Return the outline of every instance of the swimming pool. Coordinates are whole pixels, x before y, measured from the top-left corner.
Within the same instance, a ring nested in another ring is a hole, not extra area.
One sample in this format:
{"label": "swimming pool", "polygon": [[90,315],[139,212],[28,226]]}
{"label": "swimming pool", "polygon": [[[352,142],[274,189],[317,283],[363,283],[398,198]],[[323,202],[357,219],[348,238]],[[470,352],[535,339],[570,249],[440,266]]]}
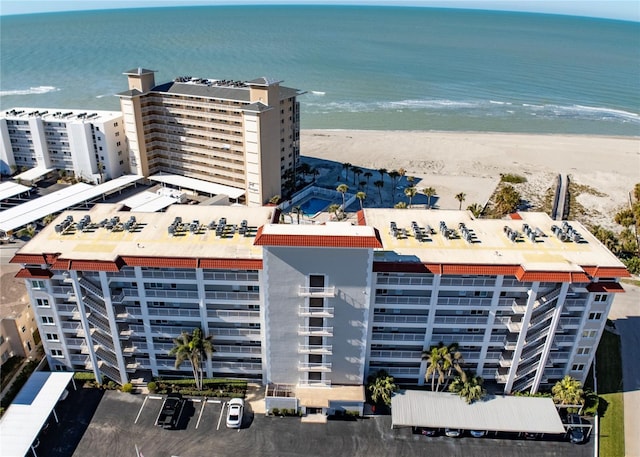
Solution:
{"label": "swimming pool", "polygon": [[311,197],[300,205],[302,212],[305,216],[311,217],[321,211],[325,210],[332,202],[331,200],[321,198],[317,197]]}

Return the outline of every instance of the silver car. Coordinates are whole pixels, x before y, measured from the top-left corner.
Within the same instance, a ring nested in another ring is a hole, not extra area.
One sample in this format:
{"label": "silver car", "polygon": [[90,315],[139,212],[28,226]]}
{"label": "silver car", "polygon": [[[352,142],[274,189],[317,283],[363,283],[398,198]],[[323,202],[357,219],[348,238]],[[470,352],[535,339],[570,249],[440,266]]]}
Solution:
{"label": "silver car", "polygon": [[228,409],[226,423],[227,428],[240,428],[242,424],[243,415],[244,407],[244,400],[239,398],[233,398],[228,403]]}

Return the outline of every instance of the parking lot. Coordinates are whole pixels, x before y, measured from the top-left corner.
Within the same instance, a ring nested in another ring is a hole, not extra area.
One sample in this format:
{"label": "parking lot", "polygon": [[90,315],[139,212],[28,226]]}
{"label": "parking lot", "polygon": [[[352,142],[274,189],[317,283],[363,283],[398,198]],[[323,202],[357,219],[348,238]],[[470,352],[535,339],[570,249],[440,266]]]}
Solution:
{"label": "parking lot", "polygon": [[[581,446],[566,442],[513,439],[473,438],[467,435],[460,438],[430,437],[414,434],[410,428],[392,430],[390,416],[382,416],[349,421],[330,421],[326,424],[302,424],[299,418],[266,417],[261,414],[253,414],[248,403],[241,429],[228,429],[225,424],[226,406],[224,399],[214,402],[188,401],[176,430],[166,430],[154,425],[162,404],[162,397],[125,394],[117,391],[107,391],[92,404],[87,398],[87,392],[95,389],[80,389],[70,395],[64,410],[60,412],[63,433],[49,433],[38,449],[38,457],[136,456],[136,446],[144,457],[263,456],[363,456],[476,456],[480,457],[515,456],[593,456],[592,440]],[[64,440],[64,445],[55,444],[55,439]]]}

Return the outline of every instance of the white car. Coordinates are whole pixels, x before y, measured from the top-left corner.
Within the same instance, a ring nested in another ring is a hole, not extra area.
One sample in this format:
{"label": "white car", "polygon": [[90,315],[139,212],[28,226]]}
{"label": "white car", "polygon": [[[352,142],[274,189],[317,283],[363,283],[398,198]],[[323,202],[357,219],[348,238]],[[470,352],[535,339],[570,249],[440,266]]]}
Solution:
{"label": "white car", "polygon": [[481,438],[485,436],[486,435],[486,431],[482,430],[470,430],[470,435],[475,438]]}
{"label": "white car", "polygon": [[445,435],[448,437],[460,437],[462,433],[462,430],[458,429],[445,428]]}
{"label": "white car", "polygon": [[240,428],[242,424],[243,415],[244,407],[244,400],[239,398],[233,398],[228,403],[228,409],[226,423],[227,428]]}

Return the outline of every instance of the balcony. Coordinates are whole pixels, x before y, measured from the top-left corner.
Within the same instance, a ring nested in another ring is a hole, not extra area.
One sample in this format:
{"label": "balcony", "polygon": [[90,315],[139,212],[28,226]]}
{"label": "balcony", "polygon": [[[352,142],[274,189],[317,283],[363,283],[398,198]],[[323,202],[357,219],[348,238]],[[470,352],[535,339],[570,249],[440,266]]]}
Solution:
{"label": "balcony", "polygon": [[331,387],[331,381],[329,380],[317,380],[301,379],[297,382],[299,386],[310,387]]}
{"label": "balcony", "polygon": [[298,334],[304,336],[333,336],[333,327],[315,327],[299,326]]}
{"label": "balcony", "polygon": [[335,297],[335,286],[321,287],[309,287],[299,286],[298,296],[305,297]]}
{"label": "balcony", "polygon": [[326,362],[316,363],[298,362],[298,370],[308,372],[331,372],[331,363]]}
{"label": "balcony", "polygon": [[231,310],[209,310],[207,313],[207,318],[214,322],[251,323],[259,323],[260,317],[260,311]]}
{"label": "balcony", "polygon": [[526,300],[522,299],[513,299],[513,301],[511,307],[513,313],[518,314],[523,314],[526,312],[527,306]]}
{"label": "balcony", "polygon": [[436,316],[434,320],[434,324],[452,324],[457,326],[476,325],[480,325],[487,324],[488,317],[470,317],[448,316]]}
{"label": "balcony", "polygon": [[514,338],[508,337],[505,342],[505,349],[508,350],[512,351],[516,349],[517,343],[517,338]]}
{"label": "balcony", "polygon": [[511,351],[507,351],[500,356],[499,361],[500,366],[504,368],[507,368],[511,366],[513,361],[513,354]]}
{"label": "balcony", "polygon": [[399,314],[395,315],[385,314],[374,314],[374,323],[379,324],[407,324],[407,326],[411,326],[408,324],[420,324],[419,327],[424,327],[428,320],[428,315],[403,315]]}
{"label": "balcony", "polygon": [[298,349],[298,353],[305,354],[322,354],[327,355],[332,354],[332,345],[300,345]]}
{"label": "balcony", "polygon": [[313,317],[334,318],[334,307],[308,307],[300,305],[298,314],[302,317]]}

